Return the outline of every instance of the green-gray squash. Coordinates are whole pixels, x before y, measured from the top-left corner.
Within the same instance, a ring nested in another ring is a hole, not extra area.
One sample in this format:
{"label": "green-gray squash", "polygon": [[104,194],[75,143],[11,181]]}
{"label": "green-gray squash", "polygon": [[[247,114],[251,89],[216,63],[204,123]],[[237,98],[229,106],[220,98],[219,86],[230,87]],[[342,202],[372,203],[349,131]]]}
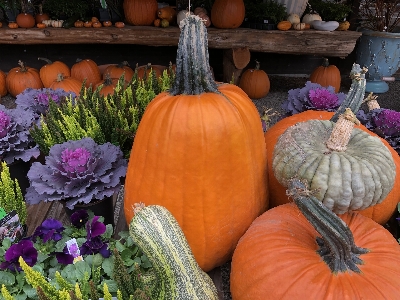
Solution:
{"label": "green-gray squash", "polygon": [[218,300],[217,290],[212,280],[199,266],[195,259],[182,230],[174,217],[165,207],[157,205],[152,205],[145,207],[141,204],[137,204],[134,210],[135,214],[131,221],[129,228],[130,234],[134,242],[143,252],[147,257],[151,263],[155,272],[158,281],[157,286],[153,291],[152,300],[197,300]]}

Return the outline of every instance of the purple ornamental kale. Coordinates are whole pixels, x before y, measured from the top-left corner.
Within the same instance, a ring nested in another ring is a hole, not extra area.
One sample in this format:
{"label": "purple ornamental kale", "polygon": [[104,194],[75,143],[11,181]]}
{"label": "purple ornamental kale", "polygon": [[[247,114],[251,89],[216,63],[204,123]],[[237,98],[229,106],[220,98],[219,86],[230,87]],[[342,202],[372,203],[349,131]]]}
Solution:
{"label": "purple ornamental kale", "polygon": [[388,109],[381,108],[375,109],[366,113],[362,110],[357,111],[357,117],[364,126],[371,131],[375,133],[387,141],[392,148],[400,155],[400,112]]}
{"label": "purple ornamental kale", "polygon": [[282,103],[282,108],[285,112],[285,116],[289,116],[308,110],[315,110],[336,111],[341,104],[344,100],[346,96],[344,93],[335,93],[333,86],[328,86],[327,88],[323,87],[319,84],[307,81],[304,88],[292,89],[288,91],[288,99]]}
{"label": "purple ornamental kale", "polygon": [[4,160],[7,164],[11,164],[16,160],[20,159],[26,162],[32,158],[36,158],[41,154],[37,144],[35,143],[30,134],[29,130],[34,121],[33,113],[20,108],[8,109],[2,105],[0,105],[0,158]]}
{"label": "purple ornamental kale", "polygon": [[58,241],[62,239],[62,235],[61,233],[63,232],[64,228],[61,222],[57,220],[53,219],[47,219],[43,221],[41,225],[37,227],[33,235],[33,238],[40,237],[43,241],[45,243],[49,240]]}
{"label": "purple ornamental kale", "polygon": [[36,204],[42,201],[46,201],[65,200],[68,208],[72,210],[77,203],[88,203],[97,199],[101,200],[105,197],[109,197],[120,190],[120,178],[126,175],[127,163],[120,148],[110,143],[106,143],[101,145],[96,144],[92,138],[84,138],[80,140],[69,141],[52,146],[48,156],[46,156],[44,165],[38,162],[33,163],[27,175],[31,184],[27,191],[25,198],[28,204]]}
{"label": "purple ornamental kale", "polygon": [[11,245],[9,249],[6,252],[4,257],[5,261],[0,264],[0,269],[5,270],[7,269],[13,272],[18,272],[22,270],[18,261],[20,256],[22,256],[23,260],[31,267],[35,265],[37,261],[38,253],[34,246],[33,242],[29,240],[22,240],[15,244]]}

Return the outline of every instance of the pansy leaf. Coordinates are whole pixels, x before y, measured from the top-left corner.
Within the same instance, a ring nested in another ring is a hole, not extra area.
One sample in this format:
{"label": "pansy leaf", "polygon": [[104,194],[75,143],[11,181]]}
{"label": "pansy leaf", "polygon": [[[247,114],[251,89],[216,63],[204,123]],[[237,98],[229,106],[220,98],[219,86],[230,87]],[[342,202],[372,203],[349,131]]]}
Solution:
{"label": "pansy leaf", "polygon": [[97,268],[98,267],[102,265],[103,259],[102,255],[98,253],[92,256],[93,258],[92,265]]}
{"label": "pansy leaf", "polygon": [[119,252],[121,252],[127,248],[120,242],[118,240],[115,244],[115,246]]}
{"label": "pansy leaf", "polygon": [[28,296],[26,297],[32,298],[36,298],[37,296],[36,289],[35,289],[31,286],[25,285],[23,288],[24,293]]}
{"label": "pansy leaf", "polygon": [[149,268],[152,267],[151,263],[150,262],[146,256],[144,255],[142,255],[141,258],[141,267],[145,268]]}
{"label": "pansy leaf", "polygon": [[79,261],[75,263],[75,271],[76,277],[78,280],[82,280],[84,277],[85,273],[91,274],[91,268],[87,262],[85,261]]}
{"label": "pansy leaf", "polygon": [[107,275],[111,278],[113,277],[114,259],[113,257],[105,258],[102,264],[102,268]]}
{"label": "pansy leaf", "polygon": [[4,271],[0,271],[0,282],[6,286],[10,286],[14,285],[16,280],[15,276],[11,273]]}
{"label": "pansy leaf", "polygon": [[128,239],[126,238],[130,237],[130,235],[128,231],[120,231],[118,234],[120,238],[124,239]]}
{"label": "pansy leaf", "polygon": [[74,264],[70,264],[66,266],[61,272],[62,277],[63,277],[72,281],[76,281],[77,279],[76,273],[76,269]]}
{"label": "pansy leaf", "polygon": [[102,285],[107,284],[108,289],[110,293],[116,293],[118,291],[118,287],[116,282],[115,281],[110,279],[111,280],[104,280],[102,283]]}
{"label": "pansy leaf", "polygon": [[102,236],[107,239],[110,239],[112,237],[113,233],[113,226],[111,224],[107,224],[106,226],[106,230],[104,234]]}

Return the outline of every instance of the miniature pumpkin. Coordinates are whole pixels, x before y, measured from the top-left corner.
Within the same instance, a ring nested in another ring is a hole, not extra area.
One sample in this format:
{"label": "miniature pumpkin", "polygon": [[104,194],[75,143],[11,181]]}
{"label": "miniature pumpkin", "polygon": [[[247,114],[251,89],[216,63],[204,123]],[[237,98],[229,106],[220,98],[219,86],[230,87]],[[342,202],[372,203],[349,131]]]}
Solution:
{"label": "miniature pumpkin", "polygon": [[99,21],[95,21],[97,22],[93,22],[92,25],[93,28],[98,28],[102,27],[102,23]]}
{"label": "miniature pumpkin", "polygon": [[103,78],[104,80],[108,76],[113,79],[119,79],[123,74],[124,76],[124,80],[128,82],[130,82],[134,74],[134,70],[130,67],[128,62],[127,61],[123,61],[123,62],[114,65],[110,65],[104,70],[103,74]]}
{"label": "miniature pumpkin", "polygon": [[31,14],[25,13],[21,13],[17,15],[16,19],[16,23],[17,23],[19,27],[24,28],[31,28],[35,26],[36,22],[35,23],[35,19]]}
{"label": "miniature pumpkin", "polygon": [[211,10],[211,20],[215,27],[220,28],[238,28],[242,23],[244,19],[245,15],[245,8],[243,0],[215,0]]}
{"label": "miniature pumpkin", "polygon": [[64,20],[52,20],[51,22],[51,26],[55,28],[61,28],[63,24]]}
{"label": "miniature pumpkin", "polygon": [[51,26],[51,22],[54,20],[48,19],[47,20],[43,20],[42,23],[43,23],[47,26],[45,27],[50,27]]}
{"label": "miniature pumpkin", "polygon": [[[211,75],[209,64],[207,42],[207,30],[200,18],[196,16],[189,16],[183,20],[177,54],[177,63],[175,81],[169,91],[158,94],[147,107],[139,125],[132,148],[125,181],[124,208],[126,220],[129,224],[134,214],[132,206],[139,200],[147,205],[157,204],[166,207],[177,220],[185,235],[197,261],[204,271],[209,271],[230,259],[237,242],[255,218],[266,209],[267,202],[265,145],[258,113],[253,103],[239,87],[229,84],[217,85]],[[196,76],[197,80],[192,80]]]}
{"label": "miniature pumpkin", "polygon": [[60,61],[56,61],[52,62],[52,61],[46,58],[40,57],[38,57],[38,60],[42,60],[46,62],[46,65],[42,66],[39,71],[40,77],[45,88],[49,88],[52,84],[57,78],[58,74],[62,74],[63,76],[68,77],[72,74],[70,74],[70,69],[64,62]]}
{"label": "miniature pumpkin", "polygon": [[339,22],[339,25],[337,29],[336,27],[336,30],[341,31],[345,31],[349,29],[350,27],[350,23],[347,21],[342,21],[344,22]]}
{"label": "miniature pumpkin", "polygon": [[104,27],[111,27],[112,26],[112,22],[108,20],[107,21],[103,21],[102,24]]}
{"label": "miniature pumpkin", "polygon": [[129,24],[141,26],[146,25],[152,25],[157,15],[158,4],[156,0],[123,0],[123,8],[126,20]]}
{"label": "miniature pumpkin", "polygon": [[288,188],[288,194],[293,196],[295,203],[286,204],[269,210],[256,219],[237,244],[232,260],[230,278],[230,289],[233,299],[244,300],[293,299],[397,299],[400,292],[400,246],[390,233],[377,223],[354,212],[344,214],[339,218],[326,209],[315,197],[307,195],[311,193],[303,184],[298,182],[291,184],[292,190]]}
{"label": "miniature pumpkin", "polygon": [[160,27],[161,19],[158,18],[154,20],[153,25],[156,27]]}
{"label": "miniature pumpkin", "polygon": [[99,19],[96,17],[92,17],[90,21],[93,23],[95,22],[99,22]]}
{"label": "miniature pumpkin", "polygon": [[85,21],[83,25],[85,26],[83,27],[90,28],[92,27],[92,22],[90,21]]}
{"label": "miniature pumpkin", "polygon": [[336,93],[338,93],[340,89],[341,81],[341,77],[339,69],[334,65],[330,65],[328,59],[324,57],[322,65],[314,69],[310,76],[310,81],[314,83],[317,83],[324,87],[332,86],[335,90]]}
{"label": "miniature pumpkin", "polygon": [[306,29],[306,25],[308,24],[305,23],[296,23],[292,25],[293,27],[293,29],[298,30],[304,30]]}
{"label": "miniature pumpkin", "polygon": [[280,30],[284,31],[288,30],[292,28],[292,23],[291,23],[288,21],[280,21],[277,25],[277,29]]}
{"label": "miniature pumpkin", "polygon": [[309,24],[312,29],[312,22],[316,20],[317,20],[321,21],[322,19],[320,15],[316,13],[310,13],[303,15],[301,22],[308,24]]}
{"label": "miniature pumpkin", "polygon": [[82,87],[82,83],[78,80],[72,77],[66,77],[62,74],[61,73],[57,75],[57,77],[56,81],[54,81],[50,87],[52,89],[61,89],[65,91],[66,92],[71,92],[75,93],[75,95],[79,96]]}
{"label": "miniature pumpkin", "polygon": [[9,28],[11,29],[15,29],[19,27],[17,23],[13,22],[9,22],[8,25]]}
{"label": "miniature pumpkin", "polygon": [[80,28],[84,27],[84,22],[80,20],[78,20],[74,22],[74,27]]}
{"label": "miniature pumpkin", "polygon": [[160,19],[165,19],[170,23],[174,23],[176,20],[176,16],[177,14],[175,9],[170,6],[166,6],[157,10],[157,17]]}
{"label": "miniature pumpkin", "polygon": [[38,23],[37,22],[36,27],[41,29],[46,28],[46,25],[43,23]]}
{"label": "miniature pumpkin", "polygon": [[22,61],[18,62],[19,67],[12,68],[8,73],[6,77],[6,86],[9,93],[14,97],[15,97],[22,92],[27,88],[39,89],[44,87],[40,78],[39,72],[37,69],[26,66]]}
{"label": "miniature pumpkin", "polygon": [[124,22],[118,21],[119,22],[115,22],[114,26],[118,28],[122,28],[126,26],[125,25]]}
{"label": "miniature pumpkin", "polygon": [[6,73],[4,71],[0,70],[0,98],[6,95],[7,95],[8,91],[6,85]]}
{"label": "miniature pumpkin", "polygon": [[77,79],[82,82],[85,81],[85,86],[88,87],[91,85],[94,85],[101,81],[101,74],[97,64],[92,60],[91,59],[87,59],[81,60],[82,59],[77,59],[75,64],[71,67],[71,77],[73,77]]}
{"label": "miniature pumpkin", "polygon": [[254,69],[248,69],[242,74],[240,79],[239,86],[251,99],[257,99],[265,97],[269,93],[270,87],[270,81],[268,76],[265,71],[260,69],[260,63],[256,60],[256,65]]}
{"label": "miniature pumpkin", "polygon": [[161,19],[160,23],[160,27],[164,28],[169,27],[170,24],[169,23],[167,19]]}

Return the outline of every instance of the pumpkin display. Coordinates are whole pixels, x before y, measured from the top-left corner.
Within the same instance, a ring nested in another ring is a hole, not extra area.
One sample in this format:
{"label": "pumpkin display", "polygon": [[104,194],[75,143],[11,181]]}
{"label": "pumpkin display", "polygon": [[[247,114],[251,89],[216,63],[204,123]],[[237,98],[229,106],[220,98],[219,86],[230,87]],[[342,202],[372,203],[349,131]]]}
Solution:
{"label": "pumpkin display", "polygon": [[149,64],[141,66],[137,66],[136,69],[137,75],[139,79],[143,79],[146,74],[146,78],[147,77],[149,76],[150,72],[154,72],[154,74],[156,78],[160,77],[162,75],[163,71],[166,67],[162,66],[158,66],[152,65],[149,63]]}
{"label": "pumpkin display", "polygon": [[234,300],[296,299],[330,299],[334,300],[351,299],[397,299],[400,292],[400,246],[387,230],[375,222],[355,212],[347,213],[339,217],[329,211],[315,198],[305,184],[297,180],[293,180],[287,193],[293,197],[294,203],[286,204],[269,210],[255,220],[237,244],[232,260],[230,279],[230,290]]}
{"label": "pumpkin display", "polygon": [[157,16],[158,4],[156,0],[123,0],[123,8],[126,20],[129,24],[141,26],[147,26],[152,25]]}
{"label": "pumpkin display", "polygon": [[217,28],[238,28],[242,23],[244,19],[245,15],[245,8],[243,0],[215,0],[211,10],[211,21],[213,25]]}
{"label": "pumpkin display", "polygon": [[249,97],[253,99],[257,99],[265,97],[269,93],[270,87],[270,81],[268,76],[265,71],[260,69],[260,63],[256,60],[256,65],[254,69],[248,69],[242,74],[240,79],[239,86]]}
{"label": "pumpkin display", "polygon": [[91,28],[93,23],[92,21],[85,21],[83,25],[83,26],[87,28]]}
{"label": "pumpkin display", "polygon": [[89,59],[77,59],[75,64],[72,65],[71,70],[71,76],[77,79],[82,82],[85,81],[85,86],[88,87],[91,85],[95,86],[94,85],[101,81],[101,74],[97,64],[93,60]]}
{"label": "pumpkin display", "polygon": [[58,74],[62,74],[65,78],[71,76],[71,72],[70,69],[64,62],[60,61],[56,61],[52,62],[52,61],[46,58],[40,57],[38,57],[38,60],[42,60],[46,62],[46,64],[40,68],[39,72],[42,83],[45,88],[50,88],[50,87],[54,81],[58,79]]}
{"label": "pumpkin display", "polygon": [[102,24],[104,27],[111,27],[112,26],[112,22],[108,20],[107,21],[103,21]]}
{"label": "pumpkin display", "polygon": [[35,26],[36,22],[35,23],[35,19],[31,14],[25,13],[21,13],[17,15],[16,19],[16,23],[17,23],[19,27],[24,28],[31,28]]}
{"label": "pumpkin display", "polygon": [[84,22],[80,20],[78,20],[74,22],[74,27],[79,28],[80,28],[84,27]]}
{"label": "pumpkin display", "polygon": [[102,75],[103,79],[106,79],[107,76],[114,79],[119,79],[123,74],[124,76],[124,80],[128,82],[130,82],[134,74],[134,70],[130,67],[128,61],[124,61],[118,64],[112,65],[107,66]]}
{"label": "pumpkin display", "polygon": [[71,92],[75,93],[75,95],[79,96],[82,86],[82,82],[72,77],[66,77],[62,74],[61,73],[57,75],[57,80],[53,82],[51,86],[49,87],[52,89],[61,89],[65,91],[66,92]]}
{"label": "pumpkin display", "polygon": [[157,17],[160,19],[166,19],[170,24],[176,22],[176,18],[177,14],[175,9],[170,6],[164,6],[166,7],[159,8],[157,11]]}
{"label": "pumpkin display", "polygon": [[311,82],[320,84],[321,86],[326,87],[330,86],[334,87],[336,93],[338,93],[340,89],[341,81],[341,75],[339,70],[335,65],[331,65],[329,64],[329,60],[327,58],[323,58],[323,62],[321,66],[319,66],[313,70],[309,78]]}
{"label": "pumpkin display", "polygon": [[0,97],[2,97],[6,95],[7,95],[8,91],[6,85],[6,73],[4,71],[0,70]]}
{"label": "pumpkin display", "polygon": [[14,97],[15,97],[22,92],[27,88],[39,89],[44,87],[40,78],[39,71],[35,68],[30,67],[26,66],[24,62],[20,61],[18,63],[19,67],[12,68],[8,73],[6,77],[6,86],[9,93]]}
{"label": "pumpkin display", "polygon": [[92,25],[93,28],[101,28],[102,27],[102,23],[99,21],[95,21],[97,22],[93,22]]}
{"label": "pumpkin display", "polygon": [[265,210],[268,204],[266,158],[265,144],[259,115],[251,99],[237,86],[230,84],[217,85],[212,76],[209,65],[207,29],[199,17],[191,15],[181,21],[181,32],[177,51],[175,80],[170,89],[157,95],[147,107],[138,127],[129,160],[125,183],[124,204],[125,219],[129,224],[134,214],[132,207],[138,199],[146,205],[160,205],[166,207],[177,220],[184,233],[200,267],[207,272],[224,263],[230,259],[237,242],[255,218]]}
{"label": "pumpkin display", "polygon": [[109,95],[115,94],[114,93],[115,87],[117,86],[119,79],[115,78],[112,78],[108,75],[106,75],[105,79],[101,81],[94,86],[95,89],[99,89],[99,94],[105,97]]}

